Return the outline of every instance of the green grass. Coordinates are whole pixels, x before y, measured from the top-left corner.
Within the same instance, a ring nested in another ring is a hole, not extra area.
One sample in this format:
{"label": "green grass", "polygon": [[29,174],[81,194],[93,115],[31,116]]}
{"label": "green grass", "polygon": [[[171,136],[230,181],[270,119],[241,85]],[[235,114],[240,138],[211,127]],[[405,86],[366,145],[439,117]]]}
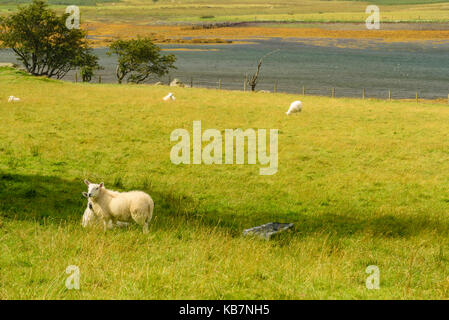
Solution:
{"label": "green grass", "polygon": [[[0,299],[136,298],[181,299],[339,299],[346,298],[369,299],[444,299],[449,295],[448,187],[449,177],[449,109],[447,105],[394,101],[301,97],[305,109],[298,116],[286,117],[285,109],[298,96],[182,88],[171,88],[178,100],[168,104],[161,99],[169,90],[164,86],[93,84],[76,84],[36,78],[8,68],[0,68],[0,112],[2,116],[0,150]],[[272,176],[259,176],[259,165],[173,165],[170,161],[170,132],[179,127],[192,132],[192,120],[202,120],[203,129],[252,128],[279,128],[279,172]],[[85,178],[97,182],[104,181],[108,188],[120,190],[140,189],[149,193],[155,200],[155,217],[146,236],[134,225],[128,230],[82,230],[80,222],[86,203],[81,194],[86,188],[82,182]],[[242,229],[274,220],[295,223],[295,230],[269,242],[241,237]],[[81,291],[65,290],[65,270],[68,265],[78,265],[81,272]],[[365,268],[377,264],[381,273],[380,290],[367,290]],[[9,95],[21,97],[20,103],[6,103]]]}

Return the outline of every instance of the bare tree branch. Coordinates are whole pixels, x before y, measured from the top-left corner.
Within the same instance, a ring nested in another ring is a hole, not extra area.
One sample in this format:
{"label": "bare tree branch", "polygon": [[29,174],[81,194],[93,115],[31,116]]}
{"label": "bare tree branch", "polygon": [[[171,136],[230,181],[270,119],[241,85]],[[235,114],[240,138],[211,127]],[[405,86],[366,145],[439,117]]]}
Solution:
{"label": "bare tree branch", "polygon": [[255,74],[254,74],[248,78],[247,83],[251,88],[252,91],[255,91],[256,87],[258,83],[258,79],[260,71],[263,61],[264,58],[276,52],[280,51],[280,49],[276,49],[276,50],[270,52],[266,54],[261,58],[260,59],[257,66],[257,70]]}

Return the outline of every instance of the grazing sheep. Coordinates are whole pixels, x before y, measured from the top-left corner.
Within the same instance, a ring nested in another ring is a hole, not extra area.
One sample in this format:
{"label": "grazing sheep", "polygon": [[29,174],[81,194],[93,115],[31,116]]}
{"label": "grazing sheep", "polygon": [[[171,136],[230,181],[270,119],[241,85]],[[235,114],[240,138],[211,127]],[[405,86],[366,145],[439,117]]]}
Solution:
{"label": "grazing sheep", "polygon": [[0,67],[4,67],[15,68],[17,67],[17,65],[13,63],[4,62],[0,62]]}
{"label": "grazing sheep", "polygon": [[[101,220],[97,217],[93,210],[92,202],[88,199],[88,205],[84,212],[82,220],[82,225],[84,228],[88,228],[93,227],[100,224]],[[117,221],[114,225],[111,220],[108,225],[108,229],[111,229],[115,227],[126,227],[130,224],[126,222]]]}
{"label": "grazing sheep", "polygon": [[9,102],[15,102],[20,101],[20,98],[12,96],[9,96],[8,101]]}
{"label": "grazing sheep", "polygon": [[289,115],[293,113],[301,112],[302,108],[302,102],[300,101],[294,101],[290,106],[288,112],[287,110],[286,114]]}
{"label": "grazing sheep", "polygon": [[185,84],[180,81],[180,80],[176,78],[174,79],[173,79],[169,85],[169,86],[174,87],[185,87]]}
{"label": "grazing sheep", "polygon": [[170,92],[170,93],[162,99],[165,101],[171,100],[170,99],[174,101],[175,99],[176,101],[176,99],[173,94],[173,93]]}
{"label": "grazing sheep", "polygon": [[118,192],[106,189],[103,182],[99,184],[91,183],[85,179],[85,183],[88,187],[88,192],[83,192],[83,195],[87,198],[92,205],[92,210],[96,216],[102,220],[105,232],[112,221],[116,225],[118,220],[123,222],[133,220],[140,225],[143,226],[143,232],[148,233],[148,224],[153,215],[154,203],[151,197],[142,191]]}

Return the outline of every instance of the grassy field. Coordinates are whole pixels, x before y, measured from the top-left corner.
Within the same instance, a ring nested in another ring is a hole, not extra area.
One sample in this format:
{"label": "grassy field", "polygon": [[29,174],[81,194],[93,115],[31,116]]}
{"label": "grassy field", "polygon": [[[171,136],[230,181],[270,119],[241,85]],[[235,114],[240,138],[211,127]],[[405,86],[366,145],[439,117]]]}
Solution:
{"label": "grassy field", "polygon": [[[361,1],[321,0],[288,0],[270,3],[260,0],[196,0],[177,1],[161,0],[155,2],[148,0],[126,0],[114,2],[102,0],[50,0],[51,6],[62,14],[65,10],[67,3],[80,5],[82,28],[88,30],[93,46],[102,47],[109,45],[113,40],[141,36],[150,36],[158,43],[221,43],[234,39],[252,39],[264,37],[300,38],[383,39],[387,41],[397,41],[448,40],[449,1],[425,0],[412,0],[394,1],[384,0],[368,2]],[[364,13],[368,5],[374,3],[380,5],[381,30],[367,30],[365,24],[368,14]],[[16,4],[23,1],[0,0],[0,16],[10,14],[16,10]],[[200,29],[199,25],[216,27]]]}
{"label": "grassy field", "polygon": [[[12,69],[0,68],[0,299],[76,299],[97,298],[176,299],[340,299],[345,298],[378,299],[396,298],[447,299],[449,295],[449,216],[449,138],[449,107],[445,104],[329,98],[308,96],[300,98],[304,104],[303,113],[287,118],[285,111],[291,101],[299,98],[292,95],[237,92],[186,88],[170,88],[178,99],[173,103],[163,103],[162,98],[170,90],[164,86],[66,83],[30,77]],[[193,120],[202,120],[203,129],[252,128],[279,129],[279,171],[273,176],[259,176],[260,165],[173,165],[170,160],[170,132],[182,127],[191,132]],[[108,188],[119,190],[143,189],[155,199],[155,216],[147,236],[136,226],[104,233],[100,230],[85,230],[79,225],[86,203],[81,194],[86,188],[82,181],[85,177],[94,182],[104,181]],[[295,222],[295,230],[270,241],[242,237],[241,230],[270,221]],[[66,268],[77,264],[81,273],[81,290],[65,289]],[[365,287],[366,267],[374,264],[380,268],[380,290],[369,290]],[[6,103],[8,95],[21,97],[21,103]]]}
{"label": "grassy field", "polygon": [[[448,22],[449,1],[433,0],[399,0],[349,1],[338,0],[334,1],[322,0],[289,0],[268,2],[261,0],[185,0],[181,1],[161,0],[154,2],[150,0],[126,0],[113,2],[102,0],[50,0],[49,2],[62,10],[69,4],[75,4],[80,5],[83,18],[89,21],[98,21],[110,23],[124,23],[142,24],[190,22],[191,23],[228,21],[232,22],[249,21],[298,21],[321,22],[365,22],[367,15],[365,11],[368,4],[376,4],[380,6],[381,12],[381,18],[383,22],[394,21],[421,22],[425,21],[442,22]],[[0,13],[9,10],[14,10],[12,5],[29,1],[0,0]]]}
{"label": "grassy field", "polygon": [[[121,22],[141,23],[145,24],[159,22],[189,22],[193,23],[202,22],[218,22],[227,21],[231,22],[250,21],[280,21],[349,22],[365,22],[367,15],[364,9],[373,2],[347,1],[304,0],[299,3],[295,0],[268,3],[262,0],[250,1],[233,0],[227,1],[220,0],[186,1],[179,2],[165,1],[152,2],[144,0],[127,0],[112,5],[106,4],[95,7],[86,7],[82,10],[86,20],[116,23]],[[379,3],[381,7],[381,18],[383,22],[394,21],[407,21],[412,22],[423,21],[448,22],[449,2],[433,1],[414,1],[398,3],[391,0],[389,4]]]}

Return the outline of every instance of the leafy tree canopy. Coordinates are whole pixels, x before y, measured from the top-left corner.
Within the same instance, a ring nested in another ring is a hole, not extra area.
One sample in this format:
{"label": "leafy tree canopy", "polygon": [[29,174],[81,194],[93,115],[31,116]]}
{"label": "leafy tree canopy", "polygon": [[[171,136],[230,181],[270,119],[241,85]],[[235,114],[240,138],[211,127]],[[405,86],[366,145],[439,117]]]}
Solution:
{"label": "leafy tree canopy", "polygon": [[151,77],[160,77],[169,73],[170,69],[175,68],[174,63],[177,58],[173,55],[162,55],[160,47],[154,44],[150,38],[136,38],[138,39],[126,40],[118,40],[112,43],[109,47],[108,55],[115,54],[118,56],[118,64],[116,70],[117,81],[121,84],[124,79],[128,82],[137,83],[141,83]]}
{"label": "leafy tree canopy", "polygon": [[98,67],[98,57],[92,54],[92,50],[88,45],[86,37],[87,32],[77,28],[70,29],[66,27],[66,21],[70,14],[65,14],[58,16],[55,11],[49,9],[47,3],[41,0],[33,0],[32,3],[26,6],[19,6],[18,12],[6,17],[0,18],[0,46],[12,49],[23,64],[28,72],[34,75],[61,78],[70,70],[87,66],[94,69]]}

